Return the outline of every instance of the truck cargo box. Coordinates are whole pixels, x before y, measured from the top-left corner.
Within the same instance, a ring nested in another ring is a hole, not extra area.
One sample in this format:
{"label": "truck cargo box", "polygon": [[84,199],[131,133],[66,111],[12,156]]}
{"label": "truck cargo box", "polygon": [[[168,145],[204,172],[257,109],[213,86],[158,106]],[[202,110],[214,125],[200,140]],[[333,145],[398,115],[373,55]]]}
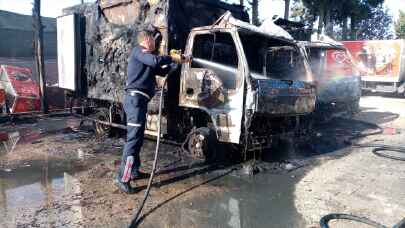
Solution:
{"label": "truck cargo box", "polygon": [[[76,72],[76,84],[84,83],[76,89],[85,97],[116,102],[122,102],[126,76],[127,60],[132,49],[137,43],[136,36],[138,31],[152,25],[160,31],[163,37],[160,49],[160,54],[167,54],[170,49],[184,49],[189,32],[192,28],[211,24],[226,11],[231,11],[235,17],[246,21],[250,20],[248,15],[241,6],[233,5],[213,0],[164,0],[160,1],[144,0],[139,1],[125,0],[101,0],[99,4],[85,4],[63,10],[65,15],[74,14],[82,20],[75,19],[76,33],[81,30],[81,34],[73,34],[69,37],[76,37],[75,41],[70,38],[70,42],[77,42],[71,46],[79,48],[81,44],[85,53],[72,53],[77,59],[76,64],[84,66]],[[169,96],[173,93],[170,86],[174,82],[169,82]],[[72,79],[70,73],[59,77],[66,77]],[[64,27],[62,22],[58,27]],[[79,66],[71,66],[75,69]],[[60,16],[59,21],[64,18]]]}
{"label": "truck cargo box", "polygon": [[362,84],[363,89],[372,91],[387,92],[393,93],[398,92],[404,93],[405,87],[404,83],[405,79],[405,40],[363,40],[361,41],[344,41],[342,42],[352,55],[358,70],[361,76]]}

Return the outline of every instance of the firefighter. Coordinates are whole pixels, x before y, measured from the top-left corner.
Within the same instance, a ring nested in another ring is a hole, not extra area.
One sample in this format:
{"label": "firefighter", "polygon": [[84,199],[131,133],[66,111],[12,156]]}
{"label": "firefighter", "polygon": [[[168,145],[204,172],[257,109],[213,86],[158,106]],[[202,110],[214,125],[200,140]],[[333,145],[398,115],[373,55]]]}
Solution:
{"label": "firefighter", "polygon": [[123,106],[127,119],[127,139],[123,151],[120,168],[117,176],[116,184],[121,191],[130,194],[136,192],[136,188],[132,187],[130,182],[139,179],[147,178],[149,174],[140,171],[141,162],[139,153],[143,144],[147,110],[148,103],[154,95],[155,91],[156,80],[155,75],[163,76],[167,75],[169,71],[184,59],[180,54],[173,54],[169,56],[162,56],[156,55],[156,47],[160,46],[161,36],[157,30],[151,29],[147,29],[138,33],[138,45],[134,47],[128,60],[127,79]]}

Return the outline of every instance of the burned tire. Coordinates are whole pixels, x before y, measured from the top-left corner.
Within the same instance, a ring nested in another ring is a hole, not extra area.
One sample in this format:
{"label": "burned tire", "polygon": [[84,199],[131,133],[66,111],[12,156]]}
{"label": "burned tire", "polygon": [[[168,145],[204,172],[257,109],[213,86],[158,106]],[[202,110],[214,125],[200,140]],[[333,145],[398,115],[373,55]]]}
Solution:
{"label": "burned tire", "polygon": [[[111,132],[112,127],[108,125],[100,123],[101,122],[94,121],[93,123],[94,129],[96,133],[97,136],[109,136]],[[94,116],[94,119],[99,121],[108,122],[110,121],[110,117],[109,110],[106,108],[102,108],[98,110]]]}
{"label": "burned tire", "polygon": [[210,162],[215,160],[216,156],[216,148],[218,144],[217,138],[215,132],[211,129],[207,127],[203,127],[192,130],[189,135],[187,145],[188,150],[193,158],[198,160],[202,160],[206,162]]}

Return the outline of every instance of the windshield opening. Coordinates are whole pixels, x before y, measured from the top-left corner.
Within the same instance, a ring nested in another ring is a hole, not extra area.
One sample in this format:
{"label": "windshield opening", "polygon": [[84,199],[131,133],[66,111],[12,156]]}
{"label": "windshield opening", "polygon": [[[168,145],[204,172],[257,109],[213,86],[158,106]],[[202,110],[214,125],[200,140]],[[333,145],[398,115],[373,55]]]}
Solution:
{"label": "windshield opening", "polygon": [[316,47],[310,48],[306,47],[309,58],[310,65],[311,69],[315,76],[317,80],[321,80],[325,79],[326,80],[335,77],[348,76],[354,74],[353,69],[353,65],[350,57],[344,49],[330,48],[318,48]]}
{"label": "windshield opening", "polygon": [[240,36],[247,60],[250,71],[253,76],[270,78],[274,79],[297,80],[306,81],[307,77],[303,57],[296,45],[277,39],[272,39],[262,35],[253,33],[242,32],[240,32]]}

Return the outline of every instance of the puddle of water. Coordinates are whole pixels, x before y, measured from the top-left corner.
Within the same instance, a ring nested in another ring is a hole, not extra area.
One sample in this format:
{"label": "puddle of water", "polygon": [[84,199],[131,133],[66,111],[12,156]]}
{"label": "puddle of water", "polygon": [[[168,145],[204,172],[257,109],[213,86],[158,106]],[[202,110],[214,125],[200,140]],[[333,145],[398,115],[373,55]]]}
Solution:
{"label": "puddle of water", "polygon": [[292,177],[293,173],[279,175],[266,173],[262,173],[252,177],[242,177],[226,176],[209,184],[228,190],[222,194],[211,194],[206,197],[194,198],[180,203],[175,200],[161,210],[153,212],[150,217],[145,219],[145,227],[153,227],[157,224],[153,213],[159,214],[161,223],[159,227],[178,227],[182,228],[191,227],[205,228],[214,227],[237,228],[274,227],[285,228],[305,227],[304,219],[299,215],[294,205],[294,187],[300,178]]}
{"label": "puddle of water", "polygon": [[81,120],[69,117],[68,117],[66,118],[55,118],[39,119],[36,123],[32,124],[18,124],[14,126],[7,126],[0,128],[0,155],[6,153],[11,153],[15,148],[19,144],[23,144],[34,143],[38,141],[48,133],[56,132],[61,131],[65,129],[75,129],[79,124]]}
{"label": "puddle of water", "polygon": [[[0,214],[2,215],[0,219],[0,227],[14,227],[19,224],[30,224],[30,226],[36,226],[35,222],[39,213],[44,209],[48,215],[55,214],[48,210],[62,199],[63,195],[80,193],[80,186],[77,180],[71,174],[77,171],[74,167],[68,164],[59,165],[43,162],[38,162],[27,164],[13,170],[0,170]],[[57,216],[46,216],[47,221],[41,221],[41,225],[51,227],[62,219]],[[81,211],[80,207],[76,208],[71,208],[75,210],[74,215],[76,219],[80,219]]]}

